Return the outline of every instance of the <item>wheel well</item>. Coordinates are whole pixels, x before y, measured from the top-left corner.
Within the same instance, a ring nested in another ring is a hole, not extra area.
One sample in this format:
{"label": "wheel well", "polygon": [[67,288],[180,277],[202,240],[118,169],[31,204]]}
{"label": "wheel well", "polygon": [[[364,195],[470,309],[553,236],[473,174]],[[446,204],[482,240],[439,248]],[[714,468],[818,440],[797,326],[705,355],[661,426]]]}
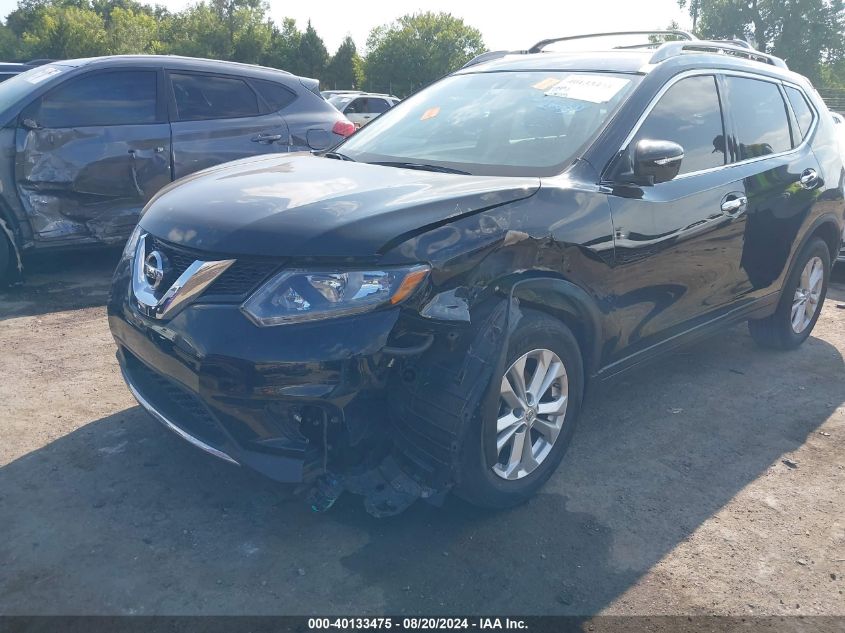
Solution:
{"label": "wheel well", "polygon": [[820,237],[828,246],[831,256],[831,261],[835,261],[838,255],[841,242],[842,236],[838,227],[833,221],[826,221],[816,227],[811,235],[811,239],[814,237]]}
{"label": "wheel well", "polygon": [[589,380],[590,374],[594,373],[594,364],[597,360],[593,346],[597,333],[593,332],[591,327],[585,318],[571,311],[541,303],[531,302],[526,302],[526,307],[545,313],[563,322],[572,332],[579,347],[585,371],[585,380]]}

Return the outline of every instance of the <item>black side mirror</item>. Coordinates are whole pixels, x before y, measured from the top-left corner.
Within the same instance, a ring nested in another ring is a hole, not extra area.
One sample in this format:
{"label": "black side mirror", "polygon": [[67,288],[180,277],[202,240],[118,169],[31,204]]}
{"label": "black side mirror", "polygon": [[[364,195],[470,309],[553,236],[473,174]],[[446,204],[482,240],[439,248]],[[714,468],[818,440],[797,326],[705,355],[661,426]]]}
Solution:
{"label": "black side mirror", "polygon": [[635,145],[633,152],[633,175],[638,184],[652,185],[672,180],[678,175],[685,150],[678,144],[670,141],[642,139]]}

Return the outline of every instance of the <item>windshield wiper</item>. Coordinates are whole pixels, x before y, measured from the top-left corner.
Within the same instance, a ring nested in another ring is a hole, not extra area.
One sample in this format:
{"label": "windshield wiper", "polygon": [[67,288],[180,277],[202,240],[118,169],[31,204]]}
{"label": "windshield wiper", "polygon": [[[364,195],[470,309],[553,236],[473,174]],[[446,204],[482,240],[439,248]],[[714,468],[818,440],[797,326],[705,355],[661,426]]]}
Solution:
{"label": "windshield wiper", "polygon": [[436,172],[466,175],[471,175],[469,172],[445,166],[412,162],[386,161],[375,161],[368,164],[370,164],[393,167],[422,170]]}
{"label": "windshield wiper", "polygon": [[349,161],[355,162],[356,160],[344,154],[338,152],[332,151],[327,151],[321,154],[321,155],[325,157],[338,160]]}

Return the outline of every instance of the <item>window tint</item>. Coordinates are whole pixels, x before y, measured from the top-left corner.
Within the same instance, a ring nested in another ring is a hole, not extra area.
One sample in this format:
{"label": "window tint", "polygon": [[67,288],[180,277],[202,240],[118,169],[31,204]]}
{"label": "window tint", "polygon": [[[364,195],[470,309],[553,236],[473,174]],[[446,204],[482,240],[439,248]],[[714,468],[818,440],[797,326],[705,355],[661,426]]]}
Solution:
{"label": "window tint", "polygon": [[725,165],[724,131],[716,82],[714,76],[696,76],[681,80],[670,87],[651,111],[638,132],[631,146],[644,139],[674,141],[684,148],[684,156],[679,173],[688,173]]}
{"label": "window tint", "polygon": [[262,80],[253,80],[254,85],[273,111],[278,111],[285,108],[296,99],[296,94],[291,90],[275,82]]}
{"label": "window tint", "polygon": [[766,81],[731,76],[727,76],[726,80],[728,84],[732,118],[737,132],[737,140],[740,160],[748,159],[789,150],[792,146],[786,108],[778,86]]}
{"label": "window tint", "polygon": [[44,127],[51,128],[143,124],[156,122],[156,73],[152,71],[119,71],[93,74],[70,80],[42,97],[37,117],[38,122]]}
{"label": "window tint", "polygon": [[243,117],[256,115],[259,111],[256,95],[244,81],[239,79],[205,75],[170,74],[179,120],[196,120]]}
{"label": "window tint", "polygon": [[796,134],[795,145],[799,145],[799,139],[803,140],[810,128],[814,117],[813,112],[802,93],[798,90],[790,87],[785,87],[786,93],[796,117],[800,132]]}
{"label": "window tint", "polygon": [[389,106],[386,100],[378,98],[370,98],[368,106],[368,112],[373,113],[382,113],[388,110]]}

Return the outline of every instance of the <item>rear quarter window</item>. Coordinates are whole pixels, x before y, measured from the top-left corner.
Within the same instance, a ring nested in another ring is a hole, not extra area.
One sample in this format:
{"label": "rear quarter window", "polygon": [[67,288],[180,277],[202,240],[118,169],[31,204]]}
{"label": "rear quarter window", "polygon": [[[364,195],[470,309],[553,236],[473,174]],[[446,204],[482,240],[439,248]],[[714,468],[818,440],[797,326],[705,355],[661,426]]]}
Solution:
{"label": "rear quarter window", "polygon": [[296,93],[281,84],[272,81],[260,80],[253,80],[252,82],[262,97],[273,111],[279,111],[284,109],[290,105],[297,97]]}
{"label": "rear quarter window", "polygon": [[806,137],[812,125],[814,118],[814,114],[805,97],[799,89],[786,86],[785,91],[789,100],[796,118],[799,130],[795,140],[797,145]]}

